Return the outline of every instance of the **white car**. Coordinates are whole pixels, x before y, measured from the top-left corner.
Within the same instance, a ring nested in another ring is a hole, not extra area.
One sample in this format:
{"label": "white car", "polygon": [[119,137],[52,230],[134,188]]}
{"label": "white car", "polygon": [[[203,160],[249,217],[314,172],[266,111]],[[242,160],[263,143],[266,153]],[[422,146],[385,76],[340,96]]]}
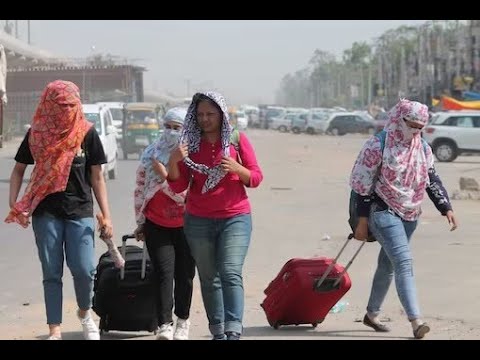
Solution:
{"label": "white car", "polygon": [[453,161],[460,155],[464,153],[480,153],[480,111],[463,111],[458,111],[440,112],[435,114],[426,128],[423,135],[424,139],[429,143],[436,157],[439,162],[449,162]]}
{"label": "white car", "polygon": [[86,119],[94,124],[96,130],[100,137],[107,160],[107,163],[102,166],[105,178],[115,179],[117,175],[117,156],[118,150],[116,136],[116,127],[113,125],[111,112],[107,106],[95,104],[83,104],[83,109]]}
{"label": "white car", "polygon": [[248,118],[245,112],[243,111],[238,111],[236,112],[237,120],[237,128],[242,131],[246,130],[248,126]]}
{"label": "white car", "polygon": [[116,127],[117,131],[116,137],[117,141],[121,141],[122,137],[122,128],[124,113],[124,107],[125,103],[121,102],[99,102],[96,104],[100,105],[107,106],[111,112],[113,125]]}

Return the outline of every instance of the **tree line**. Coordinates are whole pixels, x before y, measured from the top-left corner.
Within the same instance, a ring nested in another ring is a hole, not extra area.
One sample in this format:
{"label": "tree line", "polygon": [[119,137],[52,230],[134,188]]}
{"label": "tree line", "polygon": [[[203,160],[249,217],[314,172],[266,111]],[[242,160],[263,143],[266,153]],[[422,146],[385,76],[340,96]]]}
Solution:
{"label": "tree line", "polygon": [[275,97],[277,104],[295,107],[326,107],[341,106],[353,109],[366,109],[370,105],[374,104],[387,108],[393,105],[402,96],[432,105],[432,98],[448,95],[460,99],[463,91],[470,90],[480,90],[480,82],[476,79],[480,72],[480,20],[431,20],[417,26],[402,26],[387,31],[370,42],[354,42],[350,48],[343,51],[341,59],[326,51],[319,49],[315,50],[306,67],[283,77]]}

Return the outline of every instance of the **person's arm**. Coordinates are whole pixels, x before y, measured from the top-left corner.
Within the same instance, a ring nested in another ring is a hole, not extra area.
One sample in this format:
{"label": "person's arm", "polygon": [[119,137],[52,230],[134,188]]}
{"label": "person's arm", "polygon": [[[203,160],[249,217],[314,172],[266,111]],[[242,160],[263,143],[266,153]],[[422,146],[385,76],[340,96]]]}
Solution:
{"label": "person's arm", "polygon": [[455,230],[458,226],[458,224],[447,192],[443,185],[441,180],[433,165],[428,171],[430,183],[426,189],[428,195],[430,199],[441,214],[446,217],[448,222],[451,227],[451,231]]}
{"label": "person's arm", "polygon": [[166,179],[168,178],[168,171],[166,167],[161,162],[156,159],[152,157],[152,167],[154,171],[160,178],[162,182]]}
{"label": "person's arm", "polygon": [[355,233],[355,238],[359,240],[364,240],[368,235],[368,220],[371,204],[371,196],[374,190],[375,184],[378,178],[380,168],[382,161],[382,151],[380,141],[377,137],[371,137],[365,144],[359,154],[353,167],[350,179],[350,185],[357,197],[357,204],[356,211],[358,218],[358,224]]}
{"label": "person's arm", "polygon": [[426,189],[428,195],[430,199],[441,214],[445,216],[448,211],[453,209],[447,192],[434,166],[432,166],[428,171],[429,180],[429,184]]}
{"label": "person's arm", "polygon": [[87,153],[86,162],[86,166],[90,168],[91,171],[90,176],[90,180],[94,194],[104,220],[104,232],[103,230],[104,237],[108,239],[113,237],[113,229],[111,216],[108,204],[108,199],[106,185],[102,170],[102,165],[107,163],[106,156],[99,136],[94,127],[92,127],[87,133],[85,139],[86,155]]}
{"label": "person's arm", "polygon": [[246,171],[238,175],[242,181],[246,186],[251,188],[255,188],[259,186],[263,180],[263,174],[257,160],[255,151],[247,136],[243,133],[240,133],[239,150],[239,154],[242,162],[242,166]]}
{"label": "person's arm", "polygon": [[255,188],[259,186],[263,179],[263,174],[257,161],[254,149],[247,137],[244,133],[240,133],[239,146],[239,156],[241,160],[241,164],[231,157],[224,157],[222,160],[222,166],[225,171],[237,174],[245,186]]}
{"label": "person's arm", "polygon": [[458,226],[447,191],[443,185],[439,175],[436,171],[434,164],[434,158],[433,153],[431,148],[428,144],[424,143],[425,152],[428,168],[429,185],[427,185],[426,190],[429,197],[439,212],[444,216],[445,216],[448,222],[451,226],[451,231],[455,230]]}
{"label": "person's arm", "polygon": [[17,201],[18,196],[21,188],[27,164],[16,162],[11,174],[10,178],[9,195],[9,205],[11,209],[12,209]]}
{"label": "person's arm", "polygon": [[21,144],[18,149],[15,159],[16,163],[13,169],[10,177],[9,196],[9,204],[10,208],[13,208],[18,198],[19,193],[21,189],[22,184],[26,168],[30,164],[34,164],[34,160],[32,155],[30,149],[28,141],[30,130],[28,130]]}
{"label": "person's arm", "polygon": [[97,202],[104,219],[105,228],[104,232],[105,238],[113,238],[113,229],[110,211],[109,209],[106,185],[102,170],[102,165],[91,165],[91,182],[93,191]]}
{"label": "person's arm", "polygon": [[145,200],[144,192],[145,182],[145,167],[141,164],[137,167],[136,176],[136,186],[134,192],[134,204],[135,216],[137,225],[141,225],[145,222],[145,218],[143,214],[140,210]]}
{"label": "person's arm", "polygon": [[188,156],[188,145],[183,144],[178,147],[172,151],[167,167],[167,181],[171,189],[176,193],[181,193],[187,189],[190,183],[190,172],[186,165],[184,164],[183,159]]}
{"label": "person's arm", "polygon": [[179,163],[188,156],[188,145],[184,144],[180,144],[179,146],[172,151],[167,166],[167,180],[170,182],[174,182],[178,180],[181,176],[180,168]]}
{"label": "person's arm", "polygon": [[354,165],[350,178],[350,185],[352,189],[357,195],[357,215],[360,217],[364,217],[368,218],[371,204],[371,196],[374,191],[375,184],[378,178],[379,173],[382,160],[382,153],[380,141],[377,137],[373,137],[367,141],[361,150]]}

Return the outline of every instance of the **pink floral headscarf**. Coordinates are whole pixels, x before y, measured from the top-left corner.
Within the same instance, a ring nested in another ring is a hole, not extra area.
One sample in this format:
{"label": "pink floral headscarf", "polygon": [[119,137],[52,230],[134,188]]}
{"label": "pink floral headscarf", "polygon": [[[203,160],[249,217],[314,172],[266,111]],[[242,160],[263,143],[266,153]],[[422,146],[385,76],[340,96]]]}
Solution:
{"label": "pink floral headscarf", "polygon": [[[425,188],[429,185],[428,169],[433,166],[433,157],[430,147],[425,151],[423,147],[420,129],[413,129],[407,126],[405,120],[426,126],[429,116],[427,106],[418,102],[402,99],[389,111],[389,119],[384,129],[387,133],[383,153],[378,138],[373,138],[369,140],[360,154],[353,170],[350,183],[353,190],[361,195],[367,195],[374,190],[385,202],[389,207],[405,220],[410,221],[416,220],[421,212],[421,203],[425,193]],[[376,181],[377,167],[381,162],[381,166],[377,181]]]}

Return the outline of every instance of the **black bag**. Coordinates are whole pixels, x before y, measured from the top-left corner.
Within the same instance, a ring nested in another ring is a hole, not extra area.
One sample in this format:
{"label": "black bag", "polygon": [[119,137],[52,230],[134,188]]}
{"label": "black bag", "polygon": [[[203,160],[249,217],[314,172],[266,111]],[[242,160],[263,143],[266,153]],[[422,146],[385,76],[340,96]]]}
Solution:
{"label": "black bag", "polygon": [[[358,194],[356,193],[352,190],[350,194],[349,207],[349,217],[348,222],[351,228],[352,232],[349,236],[349,238],[353,238],[358,222],[358,218],[356,212],[357,205],[358,201]],[[366,241],[369,242],[375,242],[376,240],[372,233],[368,229],[368,233]]]}
{"label": "black bag", "polygon": [[108,252],[104,253],[100,258],[94,283],[93,309],[100,318],[99,328],[101,332],[107,332],[111,330],[128,331],[147,331],[156,333],[158,325],[156,309],[156,303],[153,268],[147,253],[145,243],[143,249],[137,246],[127,246],[125,241],[135,235],[124,235],[122,239],[122,246],[120,250],[125,260],[125,265],[123,269],[116,268]]}

